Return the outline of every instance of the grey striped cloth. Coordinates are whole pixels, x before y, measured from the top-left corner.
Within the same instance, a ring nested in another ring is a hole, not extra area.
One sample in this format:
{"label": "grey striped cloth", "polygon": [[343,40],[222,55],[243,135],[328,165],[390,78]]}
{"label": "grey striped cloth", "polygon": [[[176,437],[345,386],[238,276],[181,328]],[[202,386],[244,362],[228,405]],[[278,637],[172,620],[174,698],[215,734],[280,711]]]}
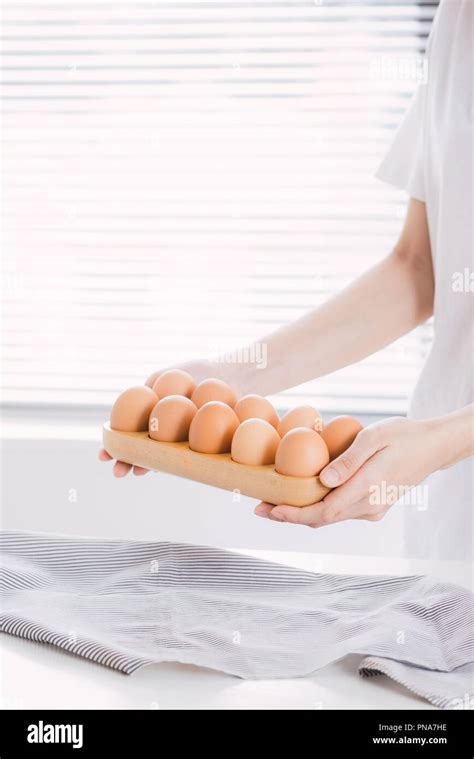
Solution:
{"label": "grey striped cloth", "polygon": [[311,676],[324,666],[351,653],[362,655],[359,671],[363,677],[382,672],[439,707],[462,708],[473,704],[474,645],[472,593],[460,587],[423,576],[396,577],[314,574],[224,550],[191,545],[125,540],[109,540],[7,531],[0,535],[2,612],[1,631],[57,647],[128,674],[145,665],[169,660],[208,667],[244,678],[287,678]]}

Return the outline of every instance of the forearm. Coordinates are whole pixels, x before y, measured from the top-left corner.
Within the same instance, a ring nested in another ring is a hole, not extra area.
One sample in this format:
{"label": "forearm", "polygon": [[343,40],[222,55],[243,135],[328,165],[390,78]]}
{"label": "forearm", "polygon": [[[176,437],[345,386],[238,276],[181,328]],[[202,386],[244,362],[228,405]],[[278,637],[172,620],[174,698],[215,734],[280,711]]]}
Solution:
{"label": "forearm", "polygon": [[438,468],[447,468],[470,456],[474,456],[474,404],[470,404],[449,414],[429,420],[430,434],[433,445],[437,452]]}
{"label": "forearm", "polygon": [[268,395],[329,373],[360,360],[384,347],[426,319],[432,311],[433,297],[432,272],[418,268],[396,251],[325,303],[296,321],[259,340],[266,352],[266,366],[258,369],[252,364],[238,366],[239,381],[246,391]]}

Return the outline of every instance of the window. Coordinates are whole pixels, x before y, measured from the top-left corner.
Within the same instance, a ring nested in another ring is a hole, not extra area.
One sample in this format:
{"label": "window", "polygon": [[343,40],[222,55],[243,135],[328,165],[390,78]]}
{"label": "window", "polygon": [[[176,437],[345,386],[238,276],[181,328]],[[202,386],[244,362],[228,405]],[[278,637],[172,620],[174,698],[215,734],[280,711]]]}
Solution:
{"label": "window", "polygon": [[[23,1],[4,5],[3,118],[4,189],[3,316],[2,336],[4,401],[25,404],[109,404],[120,389],[143,380],[154,368],[238,347],[312,308],[390,251],[401,226],[406,198],[372,178],[423,70],[422,57],[436,2],[306,2],[227,0],[148,2]],[[368,360],[280,396],[280,406],[309,398],[325,410],[401,413],[431,339],[427,325]]]}

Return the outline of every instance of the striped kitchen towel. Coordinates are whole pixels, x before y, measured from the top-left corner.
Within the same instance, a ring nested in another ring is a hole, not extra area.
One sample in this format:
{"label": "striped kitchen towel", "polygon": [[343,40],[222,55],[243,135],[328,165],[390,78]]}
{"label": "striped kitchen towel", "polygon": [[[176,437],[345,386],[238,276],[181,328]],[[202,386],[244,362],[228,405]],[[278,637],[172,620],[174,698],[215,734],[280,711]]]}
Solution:
{"label": "striped kitchen towel", "polygon": [[128,674],[145,665],[165,661],[175,661],[208,667],[244,678],[286,678],[311,676],[324,666],[349,654],[361,654],[360,675],[386,674],[439,707],[464,708],[474,701],[474,643],[472,594],[461,587],[424,576],[392,577],[315,574],[220,549],[182,544],[74,537],[9,531],[0,534],[2,614],[1,631],[52,645]]}

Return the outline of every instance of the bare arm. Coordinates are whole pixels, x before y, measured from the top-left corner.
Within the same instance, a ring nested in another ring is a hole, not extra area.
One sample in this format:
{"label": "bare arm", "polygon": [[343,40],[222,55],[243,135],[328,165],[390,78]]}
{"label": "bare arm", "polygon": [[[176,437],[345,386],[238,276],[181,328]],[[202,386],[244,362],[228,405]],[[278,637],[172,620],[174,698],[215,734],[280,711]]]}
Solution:
{"label": "bare arm", "polygon": [[386,346],[424,321],[433,313],[434,281],[425,204],[412,198],[400,238],[392,253],[327,302],[296,321],[257,341],[267,347],[267,367],[259,370],[252,364],[229,367],[227,380],[246,392],[254,392],[267,395],[324,375],[356,362]]}
{"label": "bare arm", "polygon": [[[215,375],[225,380],[241,395],[248,393],[271,394],[334,371],[370,355],[409,331],[429,317],[433,308],[434,284],[425,203],[411,199],[402,234],[393,252],[343,291],[300,319],[259,340],[267,348],[267,363],[265,368],[256,368],[255,364],[195,361],[182,365],[198,380]],[[115,476],[124,476],[132,468],[128,464],[117,462],[114,469]],[[102,460],[110,460],[110,456],[103,449],[99,455]],[[135,474],[143,474],[147,471],[140,467],[134,467]]]}

